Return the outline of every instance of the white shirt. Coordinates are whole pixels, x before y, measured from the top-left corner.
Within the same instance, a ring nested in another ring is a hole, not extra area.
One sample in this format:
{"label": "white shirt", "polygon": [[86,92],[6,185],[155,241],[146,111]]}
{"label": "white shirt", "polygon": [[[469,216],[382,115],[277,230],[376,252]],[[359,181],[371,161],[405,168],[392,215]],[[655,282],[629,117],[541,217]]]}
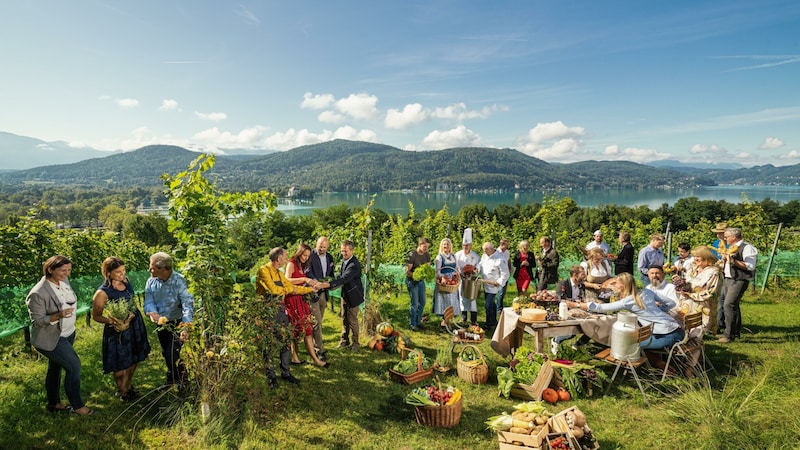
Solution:
{"label": "white shirt", "polygon": [[610,247],[606,242],[602,242],[599,244],[596,243],[596,241],[592,240],[585,246],[585,250],[589,251],[590,250],[596,247],[598,247],[605,253],[603,254],[608,254],[610,251]]}
{"label": "white shirt", "polygon": [[645,288],[654,292],[664,297],[666,297],[676,302],[678,301],[678,296],[675,288],[673,284],[665,281],[662,281],[661,285],[657,287],[653,286],[652,283],[647,285]]}
{"label": "white shirt", "polygon": [[509,274],[507,261],[504,260],[500,252],[496,251],[491,255],[483,254],[480,261],[480,271],[484,280],[491,281],[497,281],[498,285],[483,283],[485,293],[497,293],[509,278]]}
{"label": "white shirt", "polygon": [[[754,272],[757,258],[757,249],[751,244],[745,246],[742,250],[742,258],[747,270]],[[724,276],[727,278],[732,278],[732,275],[729,262],[726,262],[724,266]],[[744,240],[740,240],[729,247],[739,247],[744,244]]]}
{"label": "white shirt", "polygon": [[[49,280],[48,281],[52,289],[54,290],[61,303],[61,309],[76,308],[69,317],[60,318],[61,328],[61,337],[68,337],[73,334],[76,330],[77,297],[69,284],[65,282],[56,284]],[[49,323],[52,325],[59,323],[59,321]]]}
{"label": "white shirt", "polygon": [[470,251],[469,254],[465,254],[463,249],[458,251],[455,255],[457,264],[457,269],[460,275],[463,271],[464,266],[468,265],[473,265],[477,270],[480,263],[480,259],[478,255],[474,251]]}

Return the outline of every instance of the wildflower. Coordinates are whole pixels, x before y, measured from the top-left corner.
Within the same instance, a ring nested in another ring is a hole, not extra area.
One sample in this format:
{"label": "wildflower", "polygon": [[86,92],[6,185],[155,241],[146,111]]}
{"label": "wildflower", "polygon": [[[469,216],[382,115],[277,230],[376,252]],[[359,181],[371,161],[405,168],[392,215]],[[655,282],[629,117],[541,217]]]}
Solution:
{"label": "wildflower", "polygon": [[162,326],[166,324],[168,320],[165,316],[161,316],[158,320],[157,324],[160,326]]}

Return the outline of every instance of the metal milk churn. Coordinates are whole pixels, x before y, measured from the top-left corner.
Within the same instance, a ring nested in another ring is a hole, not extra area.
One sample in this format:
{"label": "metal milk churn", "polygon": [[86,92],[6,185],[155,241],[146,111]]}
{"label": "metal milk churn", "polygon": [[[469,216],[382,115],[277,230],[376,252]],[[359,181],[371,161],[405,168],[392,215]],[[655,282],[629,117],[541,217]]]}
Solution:
{"label": "metal milk churn", "polygon": [[623,360],[627,358],[636,358],[639,354],[639,345],[635,333],[639,328],[636,314],[624,311],[618,313],[616,322],[612,325],[611,342],[611,356],[617,359]]}

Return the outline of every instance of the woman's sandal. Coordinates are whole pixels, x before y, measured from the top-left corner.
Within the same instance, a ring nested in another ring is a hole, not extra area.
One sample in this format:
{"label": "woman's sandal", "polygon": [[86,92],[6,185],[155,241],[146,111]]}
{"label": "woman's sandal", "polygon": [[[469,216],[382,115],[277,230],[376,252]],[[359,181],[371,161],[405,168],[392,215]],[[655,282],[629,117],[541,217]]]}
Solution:
{"label": "woman's sandal", "polygon": [[54,405],[48,405],[50,404],[46,405],[46,410],[51,413],[64,412],[69,412],[73,409],[70,405],[66,405],[62,407],[57,407]]}
{"label": "woman's sandal", "polygon": [[293,365],[301,365],[306,364],[306,361],[304,360],[302,360],[297,362],[293,361],[289,362]]}
{"label": "woman's sandal", "polygon": [[73,409],[71,409],[72,413],[76,415],[83,416],[85,416],[99,414],[99,412],[95,410],[90,409],[86,408],[89,410],[84,414],[78,413]]}

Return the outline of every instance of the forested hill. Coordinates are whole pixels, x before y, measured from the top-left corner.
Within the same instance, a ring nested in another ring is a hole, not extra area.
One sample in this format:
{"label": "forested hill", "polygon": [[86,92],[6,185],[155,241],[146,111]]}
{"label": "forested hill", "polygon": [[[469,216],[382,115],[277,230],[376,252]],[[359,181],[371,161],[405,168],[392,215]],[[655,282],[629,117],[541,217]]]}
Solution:
{"label": "forested hill", "polygon": [[[435,151],[406,151],[385,145],[353,141],[336,140],[328,142],[300,147],[287,151],[249,158],[218,156],[212,174],[223,188],[233,190],[266,189],[283,194],[291,186],[316,191],[377,191],[403,189],[438,189],[457,190],[480,189],[515,189],[527,190],[555,188],[692,186],[716,184],[714,178],[696,173],[689,173],[626,162],[590,161],[568,164],[552,164],[511,149],[481,148],[457,148]],[[161,186],[161,173],[174,174],[185,169],[199,154],[177,146],[155,145],[128,152],[66,165],[50,166],[0,174],[0,182],[9,185],[34,182],[79,185],[135,187]],[[718,171],[738,174],[734,178],[747,177],[747,168],[734,171]],[[798,172],[798,165],[791,168],[782,168],[783,176]]]}

